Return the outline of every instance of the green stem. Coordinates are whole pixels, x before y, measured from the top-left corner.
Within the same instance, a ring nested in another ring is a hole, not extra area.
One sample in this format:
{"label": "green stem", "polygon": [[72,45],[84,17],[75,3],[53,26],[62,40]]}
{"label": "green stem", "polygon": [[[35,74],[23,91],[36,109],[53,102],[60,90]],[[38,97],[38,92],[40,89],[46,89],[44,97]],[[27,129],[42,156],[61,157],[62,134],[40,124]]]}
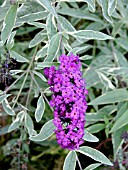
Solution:
{"label": "green stem", "polygon": [[14,103],[12,107],[12,110],[14,108],[17,102],[22,91],[26,81],[29,73],[32,66],[33,62],[34,61],[37,50],[38,46],[35,48],[35,51],[31,61],[26,72],[26,75],[23,82],[18,94]]}
{"label": "green stem", "polygon": [[39,90],[41,94],[45,99],[52,111],[54,110],[50,107],[50,104],[48,100],[42,91],[42,90],[36,80],[32,72],[30,72],[30,74],[32,78]]}

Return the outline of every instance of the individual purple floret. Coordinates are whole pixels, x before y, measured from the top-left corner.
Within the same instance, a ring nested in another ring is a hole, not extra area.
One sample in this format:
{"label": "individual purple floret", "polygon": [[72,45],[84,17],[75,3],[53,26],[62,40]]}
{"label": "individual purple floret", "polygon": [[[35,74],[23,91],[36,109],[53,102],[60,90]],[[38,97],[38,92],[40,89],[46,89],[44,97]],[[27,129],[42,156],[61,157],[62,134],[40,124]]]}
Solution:
{"label": "individual purple floret", "polygon": [[60,63],[59,69],[57,71],[54,66],[49,67],[51,68],[45,68],[44,73],[48,79],[48,83],[50,86],[51,91],[54,92],[52,99],[50,102],[51,107],[55,108],[54,109],[54,125],[56,126],[56,130],[55,131],[57,140],[59,145],[63,148],[69,149],[70,150],[74,150],[79,148],[79,147],[83,142],[85,119],[85,113],[87,108],[87,104],[85,99],[88,92],[85,87],[86,86],[85,81],[82,77],[82,72],[80,71],[81,65],[80,61],[78,56],[75,56],[71,53],[69,57],[63,54],[59,59]]}

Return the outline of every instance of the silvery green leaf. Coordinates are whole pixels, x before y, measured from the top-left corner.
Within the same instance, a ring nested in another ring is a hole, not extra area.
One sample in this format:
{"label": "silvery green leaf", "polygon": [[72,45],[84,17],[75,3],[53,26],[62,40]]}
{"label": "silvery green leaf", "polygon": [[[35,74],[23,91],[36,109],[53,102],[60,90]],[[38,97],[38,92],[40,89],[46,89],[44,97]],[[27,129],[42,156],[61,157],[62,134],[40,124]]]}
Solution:
{"label": "silvery green leaf", "polygon": [[23,63],[21,62],[25,63],[23,62],[29,62],[29,60],[28,60],[24,57],[22,56],[18,53],[16,51],[10,50],[10,55],[17,60],[17,61]]}
{"label": "silvery green leaf", "polygon": [[92,164],[85,168],[84,170],[93,170],[101,165],[101,163],[94,163],[96,164]]}
{"label": "silvery green leaf", "polygon": [[50,67],[54,65],[54,66],[58,66],[60,64],[57,62],[38,62],[37,65],[37,69],[45,68],[46,67]]}
{"label": "silvery green leaf", "polygon": [[89,103],[87,104],[90,105],[96,105],[107,104],[111,103],[109,104],[123,101],[127,101],[128,99],[128,92],[125,88],[123,89],[116,89],[112,91],[107,92],[100,96],[95,99]]}
{"label": "silvery green leaf", "polygon": [[111,16],[113,12],[114,12],[117,5],[117,0],[108,0],[108,15]]}
{"label": "silvery green leaf", "polygon": [[86,80],[87,86],[87,88],[91,87],[97,84],[100,80],[98,75],[96,71],[94,70],[96,69],[91,70],[93,69],[90,68],[86,69],[86,70],[83,75],[83,76]]}
{"label": "silvery green leaf", "polygon": [[14,5],[10,6],[10,7],[7,13],[3,23],[3,27],[1,33],[1,39],[3,43],[4,44],[8,38],[10,34],[14,27],[17,13],[18,4],[16,5]]}
{"label": "silvery green leaf", "polygon": [[35,130],[34,129],[33,121],[32,120],[28,113],[25,113],[25,127],[27,128],[29,135],[29,136],[36,135],[37,134]]}
{"label": "silvery green leaf", "polygon": [[128,125],[128,110],[127,110],[121,115],[122,116],[118,118],[118,119],[113,126],[110,132],[114,132],[123,127],[126,125]]}
{"label": "silvery green leaf", "polygon": [[86,51],[89,47],[89,45],[86,45],[82,47],[77,47],[73,48],[70,52],[71,52],[76,55],[76,54],[80,54],[80,52],[84,51],[85,53],[85,49]]}
{"label": "silvery green leaf", "polygon": [[68,32],[71,32],[74,31],[72,32],[77,31],[75,29],[67,19],[59,15],[58,17],[58,21],[63,29]]}
{"label": "silvery green leaf", "polygon": [[14,116],[15,114],[14,110],[13,110],[9,104],[7,99],[4,99],[2,102],[3,107],[5,111],[8,115]]}
{"label": "silvery green leaf", "polygon": [[58,33],[54,35],[50,41],[48,48],[47,55],[47,56],[44,61],[46,62],[50,62],[54,60],[55,56],[56,57],[60,47],[60,34]]}
{"label": "silvery green leaf", "polygon": [[109,106],[105,106],[97,111],[96,113],[90,113],[86,114],[86,118],[87,122],[94,122],[92,123],[99,121],[104,121],[104,117],[107,116],[105,117],[110,118],[110,115],[116,111],[117,111],[117,107],[114,105],[107,105]]}
{"label": "silvery green leaf", "polygon": [[118,130],[113,132],[112,135],[112,140],[113,148],[114,156],[114,160],[116,160],[119,149],[122,145],[124,141],[121,137],[121,136],[123,133],[124,132],[128,131],[127,130],[127,125],[125,126],[120,129],[118,129]]}
{"label": "silvery green leaf", "polygon": [[87,146],[82,146],[82,148],[81,146],[79,150],[77,150],[77,151],[85,155],[90,157],[96,161],[103,163],[103,164],[113,166],[113,165],[110,161],[104,154],[97,150]]}
{"label": "silvery green leaf", "polygon": [[80,38],[88,40],[93,40],[91,39],[98,40],[103,40],[112,39],[114,38],[110,36],[101,32],[90,30],[81,30],[73,32],[69,32],[67,33],[75,37],[76,38]]}
{"label": "silvery green leaf", "polygon": [[81,60],[88,60],[93,58],[93,56],[89,55],[83,55],[85,56],[81,56],[80,59]]}
{"label": "silvery green leaf", "polygon": [[16,22],[15,27],[21,26],[22,24],[31,22],[41,20],[46,18],[48,14],[49,13],[45,11],[41,11],[39,12],[33,13],[22,16],[18,18],[17,18]]}
{"label": "silvery green leaf", "polygon": [[49,40],[57,33],[57,31],[53,23],[54,17],[53,18],[52,14],[49,14],[47,18],[46,23],[47,33]]}
{"label": "silvery green leaf", "polygon": [[46,25],[42,23],[33,21],[32,22],[28,22],[29,25],[33,25],[38,28],[42,28],[46,29]]}
{"label": "silvery green leaf", "polygon": [[111,23],[113,22],[111,18],[108,13],[108,0],[98,0],[98,2],[102,9],[103,15],[106,20]]}
{"label": "silvery green leaf", "polygon": [[98,142],[99,140],[97,137],[88,132],[89,131],[84,130],[84,135],[83,139],[86,141],[91,142]]}
{"label": "silvery green leaf", "polygon": [[8,133],[9,125],[8,125],[6,126],[5,126],[1,128],[0,129],[0,136]]}
{"label": "silvery green leaf", "polygon": [[98,16],[87,11],[82,10],[78,9],[75,9],[67,7],[66,8],[62,8],[58,10],[59,15],[60,14],[67,15],[71,16],[75,18],[79,18],[93,21],[97,21],[97,22],[101,23],[102,21]]}
{"label": "silvery green leaf", "polygon": [[6,45],[7,49],[11,49],[14,45],[14,36],[16,35],[16,31],[12,32],[9,36],[8,41],[7,39],[7,44]]}
{"label": "silvery green leaf", "polygon": [[42,95],[41,95],[38,100],[37,103],[37,107],[35,113],[35,118],[38,123],[40,120],[41,120],[44,113],[45,107],[45,103],[43,98]]}
{"label": "silvery green leaf", "polygon": [[122,37],[124,38],[121,37],[117,38],[116,42],[118,42],[116,43],[124,49],[124,50],[128,51],[128,41],[127,37],[125,38],[126,37]]}
{"label": "silvery green leaf", "polygon": [[5,17],[8,10],[11,4],[10,4],[7,0],[3,2],[2,6],[0,6],[0,21],[2,21]]}
{"label": "silvery green leaf", "polygon": [[76,152],[74,151],[70,151],[66,157],[64,162],[63,169],[64,170],[70,170],[68,169],[72,170],[75,170],[76,164],[76,157],[77,159]]}
{"label": "silvery green leaf", "polygon": [[47,51],[48,47],[47,43],[45,46],[38,51],[36,55],[35,60],[39,60],[37,59],[42,58],[46,55],[47,55]]}
{"label": "silvery green leaf", "polygon": [[36,136],[32,136],[31,135],[30,140],[35,141],[43,141],[50,137],[54,132],[55,128],[56,128],[53,123],[53,120],[51,120],[46,123],[44,125],[41,129],[39,134],[35,135]]}
{"label": "silvery green leaf", "polygon": [[119,50],[115,49],[114,51],[116,62],[117,62],[119,66],[126,67],[124,66],[128,67],[128,62],[126,58],[124,56]]}
{"label": "silvery green leaf", "polygon": [[19,128],[19,127],[21,124],[23,120],[25,114],[24,111],[22,111],[18,113],[15,120],[13,121],[8,130],[8,132],[10,132],[18,128]]}
{"label": "silvery green leaf", "polygon": [[73,2],[86,2],[88,5],[89,9],[91,12],[95,12],[95,0],[58,0],[59,3],[59,1],[62,2],[60,1]]}
{"label": "silvery green leaf", "polygon": [[35,74],[45,82],[47,82],[47,80],[42,73],[35,71],[32,72]]}
{"label": "silvery green leaf", "polygon": [[72,49],[72,47],[71,47],[66,39],[63,39],[63,44],[67,51],[70,52]]}
{"label": "silvery green leaf", "polygon": [[57,14],[53,6],[52,7],[52,2],[49,0],[35,0],[46,9],[52,14],[56,17],[57,17]]}
{"label": "silvery green leaf", "polygon": [[105,124],[103,123],[99,123],[91,125],[85,129],[90,133],[97,133],[104,129],[105,129]]}
{"label": "silvery green leaf", "polygon": [[23,70],[10,70],[11,75],[15,75],[19,73],[23,73],[25,71]]}
{"label": "silvery green leaf", "polygon": [[45,31],[40,31],[40,32],[36,34],[34,38],[30,41],[29,48],[31,48],[35,46],[41,42],[46,38],[46,33],[43,32]]}
{"label": "silvery green leaf", "polygon": [[97,72],[102,83],[108,88],[109,87],[111,89],[115,89],[115,87],[107,77],[102,73],[98,71]]}
{"label": "silvery green leaf", "polygon": [[11,95],[9,94],[2,94],[4,95],[0,95],[0,103],[4,101],[3,100],[7,98],[7,97]]}

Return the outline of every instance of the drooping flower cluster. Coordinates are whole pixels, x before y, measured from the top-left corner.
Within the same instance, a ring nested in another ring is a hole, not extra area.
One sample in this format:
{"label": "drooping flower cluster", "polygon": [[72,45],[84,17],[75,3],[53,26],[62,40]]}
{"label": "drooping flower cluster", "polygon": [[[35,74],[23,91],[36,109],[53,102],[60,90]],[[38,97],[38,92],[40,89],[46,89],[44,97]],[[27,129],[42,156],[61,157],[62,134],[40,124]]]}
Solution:
{"label": "drooping flower cluster", "polygon": [[3,84],[5,87],[9,85],[12,79],[12,77],[10,71],[11,69],[15,69],[17,63],[15,59],[11,58],[10,59],[10,55],[8,52],[6,55],[6,59],[4,61],[0,61],[0,84]]}
{"label": "drooping flower cluster", "polygon": [[62,148],[66,148],[70,150],[78,149],[79,147],[83,142],[84,131],[85,119],[85,113],[87,108],[87,104],[85,99],[88,92],[85,87],[85,81],[82,77],[82,73],[80,70],[81,64],[78,56],[74,56],[73,54],[70,54],[70,56],[63,55],[59,57],[60,63],[60,65],[58,70],[56,70],[54,66],[49,67],[51,68],[45,68],[44,73],[48,79],[48,83],[50,86],[51,91],[54,92],[54,93],[50,102],[51,107],[55,108],[54,109],[54,125],[55,125],[57,129],[55,130],[56,136],[58,143]]}

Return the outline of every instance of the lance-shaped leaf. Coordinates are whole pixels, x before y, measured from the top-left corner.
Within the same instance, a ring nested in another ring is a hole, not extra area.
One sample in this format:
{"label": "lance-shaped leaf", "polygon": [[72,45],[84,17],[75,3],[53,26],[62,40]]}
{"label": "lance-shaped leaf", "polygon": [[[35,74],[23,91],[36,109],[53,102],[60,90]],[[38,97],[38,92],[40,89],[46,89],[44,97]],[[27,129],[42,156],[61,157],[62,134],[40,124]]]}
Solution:
{"label": "lance-shaped leaf", "polygon": [[35,0],[46,9],[52,14],[56,17],[57,17],[57,14],[54,8],[53,8],[51,0]]}
{"label": "lance-shaped leaf", "polygon": [[54,18],[52,14],[49,14],[47,18],[46,23],[47,33],[49,40],[57,33],[56,29],[53,23],[54,23]]}
{"label": "lance-shaped leaf", "polygon": [[96,164],[92,164],[85,168],[84,170],[93,170],[101,165],[101,163],[94,163]]}
{"label": "lance-shaped leaf", "polygon": [[35,74],[45,82],[47,82],[47,80],[43,75],[42,73],[35,71],[32,72]]}
{"label": "lance-shaped leaf", "polygon": [[19,128],[19,127],[21,124],[23,120],[25,112],[24,114],[24,111],[22,111],[18,113],[15,120],[13,121],[8,130],[8,132],[10,132],[18,128]]}
{"label": "lance-shaped leaf", "polygon": [[108,0],[97,0],[97,1],[99,4],[101,6],[104,18],[109,22],[112,23],[112,19],[111,18],[108,14]]}
{"label": "lance-shaped leaf", "polygon": [[50,41],[48,48],[47,55],[46,59],[45,57],[45,62],[49,62],[53,61],[57,54],[59,50],[60,44],[60,34],[58,33],[54,35]]}
{"label": "lance-shaped leaf", "polygon": [[11,33],[7,41],[7,45],[5,46],[9,49],[11,49],[13,47],[14,43],[14,36],[16,35],[16,31],[15,31]]}
{"label": "lance-shaped leaf", "polygon": [[15,58],[17,61],[23,63],[21,62],[25,63],[23,62],[29,62],[29,60],[28,60],[24,57],[22,56],[18,53],[12,50],[10,50],[10,53],[11,57]]}
{"label": "lance-shaped leaf", "polygon": [[76,157],[77,159],[76,152],[74,151],[70,151],[66,157],[64,162],[63,169],[64,170],[75,170],[76,164]]}
{"label": "lance-shaped leaf", "polygon": [[1,95],[0,98],[0,103],[4,101],[3,100],[7,98],[7,97],[11,95],[9,94],[3,94],[5,95]]}
{"label": "lance-shaped leaf", "polygon": [[115,9],[117,5],[117,0],[108,0],[108,15],[111,16]]}
{"label": "lance-shaped leaf", "polygon": [[112,132],[116,131],[126,125],[128,125],[128,110],[126,110],[122,115],[122,116],[118,118],[116,122],[112,128],[110,132]]}
{"label": "lance-shaped leaf", "polygon": [[55,128],[56,128],[53,123],[53,120],[48,121],[45,125],[44,123],[44,125],[40,131],[41,132],[37,135],[33,136],[30,137],[30,140],[37,141],[43,141],[50,137],[54,132]]}
{"label": "lance-shaped leaf", "polygon": [[83,139],[86,141],[91,142],[98,142],[99,140],[97,137],[88,132],[89,131],[84,130],[84,135]]}
{"label": "lance-shaped leaf", "polygon": [[25,113],[25,125],[27,129],[30,136],[37,135],[36,130],[35,132],[33,122],[30,116],[28,115],[30,114]]}
{"label": "lance-shaped leaf", "polygon": [[9,104],[7,99],[4,99],[2,102],[3,107],[6,113],[12,116],[16,114],[15,113],[14,111]]}
{"label": "lance-shaped leaf", "polygon": [[103,40],[112,39],[114,38],[110,36],[101,32],[90,30],[81,30],[73,32],[69,32],[67,33],[75,37],[76,38],[80,38],[88,40],[93,40],[91,39],[98,40]]}
{"label": "lance-shaped leaf", "polygon": [[100,162],[107,165],[113,166],[113,165],[110,161],[104,154],[97,150],[87,146],[82,146],[82,148],[81,146],[79,150],[77,150],[77,151],[85,155],[90,157],[96,161]]}
{"label": "lance-shaped leaf", "polygon": [[128,100],[128,91],[125,89],[115,89],[115,90],[107,92],[95,99],[89,103],[87,104],[90,105],[95,105],[106,104],[119,102],[126,101]]}
{"label": "lance-shaped leaf", "polygon": [[95,0],[57,0],[60,1],[73,2],[86,2],[88,5],[89,9],[91,12],[95,12]]}
{"label": "lance-shaped leaf", "polygon": [[42,96],[40,96],[37,103],[37,107],[35,113],[35,118],[38,123],[40,120],[41,120],[44,113],[45,108],[45,104],[44,100]]}
{"label": "lance-shaped leaf", "polygon": [[115,89],[115,87],[107,77],[102,73],[98,71],[96,72],[98,73],[100,80],[101,78],[101,81],[105,86],[110,88],[111,89]]}
{"label": "lance-shaped leaf", "polygon": [[47,51],[48,47],[47,43],[45,46],[38,51],[36,55],[35,60],[39,60],[37,59],[42,58],[46,55],[47,55]]}
{"label": "lance-shaped leaf", "polygon": [[125,126],[120,129],[112,133],[112,140],[113,148],[114,156],[114,160],[116,160],[118,151],[119,151],[119,149],[122,145],[123,141],[124,142],[123,138],[121,138],[121,134],[122,136],[123,132],[126,132],[128,128],[128,126]]}
{"label": "lance-shaped leaf", "polygon": [[10,6],[10,7],[5,18],[3,23],[3,27],[1,33],[1,39],[3,43],[4,44],[8,38],[9,35],[13,29],[13,27],[14,27],[17,14],[17,11],[18,5],[19,4],[15,5]]}
{"label": "lance-shaped leaf", "polygon": [[67,19],[59,15],[58,17],[58,21],[61,25],[61,26],[64,30],[69,32],[76,31],[75,29]]}
{"label": "lance-shaped leaf", "polygon": [[41,31],[37,34],[36,35],[30,42],[29,47],[30,48],[31,48],[35,46],[41,42],[46,38],[46,33],[43,32],[45,31]]}

